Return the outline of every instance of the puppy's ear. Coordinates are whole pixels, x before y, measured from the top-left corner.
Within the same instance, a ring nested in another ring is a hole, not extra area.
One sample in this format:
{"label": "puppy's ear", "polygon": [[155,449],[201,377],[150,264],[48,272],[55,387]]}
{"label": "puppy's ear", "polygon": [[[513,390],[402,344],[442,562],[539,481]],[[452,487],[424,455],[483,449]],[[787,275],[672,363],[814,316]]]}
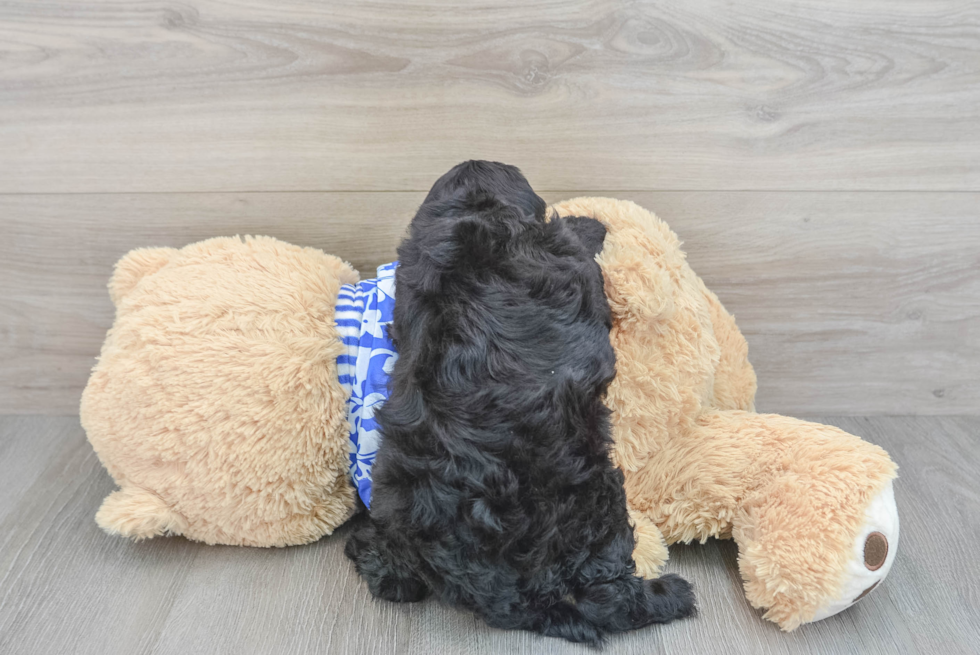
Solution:
{"label": "puppy's ear", "polygon": [[562,218],[565,222],[579,238],[586,250],[592,257],[602,251],[605,236],[607,231],[604,225],[596,219],[592,218],[576,216]]}

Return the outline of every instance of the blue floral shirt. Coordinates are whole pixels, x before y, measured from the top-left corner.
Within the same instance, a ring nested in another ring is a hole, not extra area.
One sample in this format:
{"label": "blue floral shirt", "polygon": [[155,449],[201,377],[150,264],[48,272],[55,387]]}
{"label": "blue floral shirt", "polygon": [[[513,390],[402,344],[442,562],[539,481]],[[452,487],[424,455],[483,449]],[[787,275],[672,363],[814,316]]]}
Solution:
{"label": "blue floral shirt", "polygon": [[335,311],[335,322],[346,351],[337,358],[339,382],[349,394],[348,413],[350,448],[350,475],[359,495],[369,509],[371,498],[371,471],[381,439],[374,413],[389,398],[388,382],[397,354],[388,335],[388,325],[393,321],[396,261],[377,268],[377,278],[364,280],[355,285],[342,285]]}

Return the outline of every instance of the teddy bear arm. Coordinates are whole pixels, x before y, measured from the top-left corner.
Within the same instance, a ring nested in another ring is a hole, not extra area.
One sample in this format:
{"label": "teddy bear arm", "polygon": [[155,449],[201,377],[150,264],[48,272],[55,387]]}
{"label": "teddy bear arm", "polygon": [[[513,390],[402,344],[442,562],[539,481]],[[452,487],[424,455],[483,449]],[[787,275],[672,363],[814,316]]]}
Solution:
{"label": "teddy bear arm", "polygon": [[716,295],[705,287],[702,282],[701,286],[709,307],[714,335],[718,343],[720,354],[714,378],[714,406],[719,409],[754,411],[754,399],[757,388],[757,379],[753,368],[748,358],[748,344],[736,324],[735,319],[724,307]]}
{"label": "teddy bear arm", "polygon": [[646,578],[655,578],[659,576],[662,569],[668,558],[668,551],[666,543],[662,534],[658,527],[647,517],[641,512],[629,507],[629,515],[634,531],[635,544],[633,554],[637,575]]}

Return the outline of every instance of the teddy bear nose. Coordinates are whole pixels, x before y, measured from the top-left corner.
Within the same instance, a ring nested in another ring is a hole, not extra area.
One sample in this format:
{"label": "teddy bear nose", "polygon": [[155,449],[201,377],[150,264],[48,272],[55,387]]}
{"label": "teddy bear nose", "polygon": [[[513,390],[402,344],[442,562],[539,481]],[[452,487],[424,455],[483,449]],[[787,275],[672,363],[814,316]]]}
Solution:
{"label": "teddy bear nose", "polygon": [[864,560],[865,566],[868,570],[873,571],[880,569],[887,559],[889,545],[886,536],[879,532],[871,532],[866,539],[864,550]]}
{"label": "teddy bear nose", "polygon": [[[875,531],[870,533],[865,540],[864,551],[864,563],[866,568],[870,571],[877,571],[883,566],[887,558],[889,547],[889,543],[887,537],[880,532]],[[879,584],[880,579],[868,587],[858,596],[851,602],[856,603],[867,595]]]}

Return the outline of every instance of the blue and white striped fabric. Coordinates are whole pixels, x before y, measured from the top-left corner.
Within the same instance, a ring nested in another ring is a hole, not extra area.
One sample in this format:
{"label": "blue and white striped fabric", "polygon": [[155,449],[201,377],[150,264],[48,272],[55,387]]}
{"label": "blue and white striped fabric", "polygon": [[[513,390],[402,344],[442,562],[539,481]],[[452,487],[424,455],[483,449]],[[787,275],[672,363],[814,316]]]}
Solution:
{"label": "blue and white striped fabric", "polygon": [[389,396],[387,383],[397,356],[386,328],[393,321],[396,261],[377,268],[377,278],[360,281],[357,285],[345,285],[341,287],[335,311],[335,324],[347,350],[337,358],[339,380],[344,389],[349,392],[348,411],[350,446],[350,475],[359,495],[369,509],[371,498],[371,471],[381,439],[374,413]]}

